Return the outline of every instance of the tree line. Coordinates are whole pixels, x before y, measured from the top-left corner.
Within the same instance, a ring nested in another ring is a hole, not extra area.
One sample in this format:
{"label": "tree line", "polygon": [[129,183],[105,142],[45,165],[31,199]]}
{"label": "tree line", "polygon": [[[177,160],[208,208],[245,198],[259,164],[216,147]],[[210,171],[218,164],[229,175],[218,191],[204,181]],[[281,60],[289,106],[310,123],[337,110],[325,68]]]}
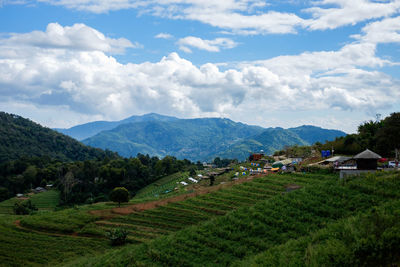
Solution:
{"label": "tree line", "polygon": [[371,120],[363,123],[358,126],[358,130],[356,134],[350,134],[344,137],[337,138],[333,141],[327,142],[323,144],[316,142],[315,147],[319,150],[329,150],[333,148],[336,154],[353,155],[357,154],[368,148],[379,154],[383,157],[394,157],[396,149],[400,151],[400,112],[393,113],[384,119],[375,121]]}
{"label": "tree line", "polygon": [[61,192],[61,200],[63,204],[69,204],[90,203],[107,200],[109,192],[116,187],[124,187],[128,189],[132,196],[140,189],[160,178],[181,171],[192,171],[201,167],[199,163],[197,165],[185,159],[180,161],[174,157],[168,156],[161,159],[147,155],[138,154],[136,158],[108,158],[87,160],[83,161],[65,162],[47,157],[39,157],[23,158],[0,163],[0,200],[8,199],[18,193],[23,193],[38,186],[44,186],[51,184]]}

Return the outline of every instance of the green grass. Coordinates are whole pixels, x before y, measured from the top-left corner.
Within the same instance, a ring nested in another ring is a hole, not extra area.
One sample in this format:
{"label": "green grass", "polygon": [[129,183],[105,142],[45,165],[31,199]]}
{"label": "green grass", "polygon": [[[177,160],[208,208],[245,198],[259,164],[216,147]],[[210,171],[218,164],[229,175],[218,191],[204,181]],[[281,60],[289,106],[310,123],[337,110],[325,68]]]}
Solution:
{"label": "green grass", "polygon": [[57,236],[52,236],[45,234],[41,234],[33,232],[28,232],[19,229],[14,226],[14,221],[21,218],[21,216],[0,215],[0,266],[37,266],[48,265],[53,266],[63,262],[72,260],[80,256],[88,255],[92,255],[103,252],[110,247],[106,240],[79,237]]}
{"label": "green grass", "polygon": [[[60,199],[60,195],[59,191],[55,190],[50,190],[48,191],[36,194],[33,195],[29,198],[36,207],[40,210],[53,210],[58,206]],[[0,202],[0,214],[13,214],[13,208],[15,203],[23,200],[16,198],[13,198]]]}
{"label": "green grass", "polygon": [[[285,185],[291,184],[298,181],[307,186],[307,176],[303,175],[296,176],[284,175],[274,175],[272,176],[264,177],[213,192],[208,194],[195,197],[176,203],[171,203],[165,206],[150,210],[134,213],[127,216],[112,218],[108,223],[117,224],[124,224],[125,226],[138,227],[145,227],[154,231],[161,232],[165,231],[174,232],[210,219],[215,217],[222,216],[234,210],[244,206],[250,206],[285,192]],[[309,180],[315,184],[323,181],[325,178],[313,178]],[[149,238],[142,238],[140,242],[149,241],[154,237]]]}
{"label": "green grass", "polygon": [[35,206],[40,210],[53,210],[59,205],[60,199],[60,192],[56,190],[51,190],[37,194],[31,196],[30,199]]}
{"label": "green grass", "polygon": [[[175,203],[171,203],[154,209],[106,219],[92,215],[87,211],[113,208],[116,204],[106,203],[86,205],[54,212],[44,211],[28,216],[0,215],[0,266],[50,265],[65,264],[72,266],[124,266],[128,265],[149,266],[225,266],[235,264],[241,266],[247,263],[256,266],[275,266],[290,265],[285,258],[300,265],[329,266],[325,263],[332,253],[339,259],[340,249],[354,251],[363,241],[368,246],[374,244],[357,239],[363,232],[352,232],[348,230],[361,225],[347,226],[359,218],[363,218],[369,214],[371,207],[385,206],[391,215],[400,221],[400,212],[395,211],[400,205],[390,201],[400,198],[400,178],[398,174],[385,173],[344,180],[340,180],[334,175],[297,174],[271,175]],[[102,238],[105,232],[120,226],[128,231],[128,245],[122,248],[113,249],[109,247],[107,239]],[[342,242],[329,236],[345,236],[339,229],[349,226],[345,232],[354,237],[355,242]],[[387,235],[400,232],[397,224],[391,224],[384,220],[382,227],[389,229]],[[40,197],[44,207],[55,203],[55,197],[48,194]],[[291,184],[301,185],[301,189],[290,192],[286,192],[286,186]],[[22,225],[30,230],[26,231],[16,228],[13,224],[18,218]],[[392,249],[377,236],[375,241],[388,251]],[[355,256],[347,251],[345,263],[350,263]],[[55,234],[68,235],[76,233],[83,236],[51,236]],[[400,251],[399,245],[391,244]],[[399,236],[393,234],[394,241]]]}
{"label": "green grass", "polygon": [[13,214],[13,208],[15,203],[20,201],[22,201],[16,198],[12,198],[1,202],[0,203],[0,214]]}
{"label": "green grass", "polygon": [[367,266],[393,266],[400,261],[400,201],[393,201],[374,208],[370,212],[358,214],[354,216],[329,224],[324,228],[308,235],[297,239],[292,239],[283,244],[271,247],[266,251],[233,264],[233,266],[239,267],[256,266]]}
{"label": "green grass", "polygon": [[[268,177],[271,184],[283,184],[289,181],[305,181],[309,176],[313,181],[310,185],[289,193],[279,194],[266,200],[256,201],[250,206],[245,205],[222,216],[210,216],[211,220],[184,228],[177,232],[140,245],[128,246],[119,250],[111,251],[98,257],[74,261],[71,265],[86,266],[86,265],[97,266],[109,265],[116,266],[136,265],[141,266],[226,266],[294,240],[309,236],[310,234],[326,228],[338,221],[368,212],[371,207],[384,204],[400,197],[400,177],[376,176],[356,178],[345,181],[339,181],[333,176],[318,177],[311,175],[296,175],[289,179],[287,175]],[[170,219],[165,215],[165,219],[158,221],[170,226],[175,225],[176,216],[170,213]],[[196,203],[175,203],[174,207],[185,206],[194,208]],[[153,215],[152,223],[158,222]],[[132,222],[139,219],[131,217]],[[229,190],[226,190],[228,199]]]}
{"label": "green grass", "polygon": [[136,195],[134,199],[149,198],[157,198],[162,195],[173,191],[176,186],[177,188],[177,182],[183,181],[189,177],[189,173],[187,172],[179,172],[162,178],[151,184],[140,190]]}

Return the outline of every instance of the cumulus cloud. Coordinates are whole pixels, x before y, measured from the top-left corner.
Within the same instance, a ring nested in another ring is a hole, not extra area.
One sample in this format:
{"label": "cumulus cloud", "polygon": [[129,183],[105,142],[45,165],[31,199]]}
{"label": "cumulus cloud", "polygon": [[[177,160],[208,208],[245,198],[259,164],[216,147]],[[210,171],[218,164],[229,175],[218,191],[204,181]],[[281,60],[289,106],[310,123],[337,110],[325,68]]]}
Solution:
{"label": "cumulus cloud", "polygon": [[105,35],[94,29],[83,24],[75,24],[72,26],[63,27],[57,23],[49,23],[45,32],[41,31],[35,31],[24,34],[13,33],[7,38],[0,39],[3,45],[7,45],[12,47],[19,46],[33,47],[43,49],[47,48],[50,49],[66,49],[86,51],[91,51],[93,50],[112,53],[123,53],[128,48],[136,48],[140,47],[140,44],[134,44],[124,38],[114,39],[106,37]]}
{"label": "cumulus cloud", "polygon": [[[0,107],[10,107],[17,105],[27,112],[31,109],[46,121],[55,122],[52,126],[64,126],[71,123],[69,116],[75,120],[106,119],[120,119],[130,115],[151,112],[187,117],[222,116],[247,121],[262,110],[270,112],[326,110],[327,109],[368,111],[396,104],[400,96],[399,82],[378,70],[382,67],[393,63],[376,55],[376,44],[369,42],[357,42],[346,45],[336,51],[306,52],[298,55],[282,56],[260,61],[244,62],[220,68],[218,64],[209,63],[198,66],[174,53],[169,54],[157,62],[131,63],[123,64],[107,53],[114,50],[108,46],[92,44],[86,46],[74,41],[55,41],[46,47],[29,36],[36,36],[37,32],[20,35],[12,35],[0,41],[0,90],[1,94]],[[40,35],[39,40],[47,38]],[[102,45],[102,38],[97,38]],[[259,118],[262,122],[268,119]],[[369,36],[367,31],[363,36]],[[17,44],[14,38],[19,38]],[[109,45],[115,44],[109,41]]]}
{"label": "cumulus cloud", "polygon": [[172,39],[173,37],[174,36],[168,33],[160,33],[156,35],[155,38],[160,39]]}
{"label": "cumulus cloud", "polygon": [[190,48],[188,47],[193,47],[198,49],[207,51],[212,52],[218,52],[222,49],[229,49],[233,48],[237,46],[237,43],[232,40],[228,38],[217,38],[213,40],[204,40],[200,38],[192,36],[189,36],[178,40],[178,43],[180,47],[180,49],[186,52],[190,53],[192,52]]}

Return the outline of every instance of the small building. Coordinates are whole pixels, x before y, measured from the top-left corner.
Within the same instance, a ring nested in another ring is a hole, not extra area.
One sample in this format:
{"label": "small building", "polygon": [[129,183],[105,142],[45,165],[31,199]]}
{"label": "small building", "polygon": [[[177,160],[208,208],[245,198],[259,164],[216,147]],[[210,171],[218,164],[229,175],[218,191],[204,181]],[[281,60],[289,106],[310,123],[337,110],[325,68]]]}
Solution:
{"label": "small building", "polygon": [[260,160],[264,157],[264,153],[252,153],[249,157],[249,161],[256,161]]}
{"label": "small building", "polygon": [[363,173],[371,173],[376,172],[377,168],[377,163],[381,156],[367,149],[366,150],[358,154],[352,158],[352,159],[356,161],[357,166],[356,169],[347,169],[341,168],[340,171],[340,178],[343,178],[347,176],[355,175],[359,175]]}
{"label": "small building", "polygon": [[358,170],[376,170],[377,168],[377,162],[381,157],[381,156],[373,152],[368,149],[366,149],[366,150],[354,156],[354,158],[356,161]]}
{"label": "small building", "polygon": [[191,177],[190,177],[187,179],[194,183],[198,183],[198,180],[195,179]]}
{"label": "small building", "polygon": [[36,187],[36,188],[31,190],[35,193],[39,193],[47,191],[45,188],[41,187]]}

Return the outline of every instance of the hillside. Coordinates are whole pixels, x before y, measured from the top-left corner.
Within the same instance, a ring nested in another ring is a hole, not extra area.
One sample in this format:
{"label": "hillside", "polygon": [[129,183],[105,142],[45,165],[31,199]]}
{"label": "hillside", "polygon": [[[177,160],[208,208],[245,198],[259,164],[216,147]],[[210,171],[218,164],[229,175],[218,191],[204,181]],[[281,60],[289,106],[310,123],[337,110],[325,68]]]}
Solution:
{"label": "hillside", "polygon": [[281,128],[269,128],[262,132],[262,133],[236,143],[227,150],[217,155],[221,157],[228,158],[233,158],[244,159],[248,157],[249,153],[256,151],[264,150],[264,152],[271,155],[274,151],[282,149],[284,146],[301,145],[309,145],[311,144],[301,138],[295,133],[289,130]]}
{"label": "hillside", "polygon": [[290,131],[295,133],[302,139],[310,145],[315,143],[318,142],[322,142],[334,140],[337,137],[341,137],[347,135],[343,132],[338,130],[331,130],[309,125],[305,125],[293,128],[289,128]]}
{"label": "hillside", "polygon": [[68,136],[64,135],[19,116],[2,112],[0,112],[0,162],[15,159],[19,159],[23,157],[31,157],[35,156],[40,157],[45,156],[51,158],[62,160],[83,160],[104,157],[106,153],[99,149],[89,147]]}
{"label": "hillside", "polygon": [[[101,213],[93,212],[91,218],[83,209],[75,211],[75,216],[70,209],[56,213],[24,218],[20,223],[27,229],[40,229],[44,231],[63,231],[83,235],[91,233],[98,235],[116,227],[122,227],[129,232],[128,239],[131,244],[121,248],[111,249],[101,255],[93,257],[70,258],[69,266],[251,266],[291,266],[306,266],[311,261],[314,266],[382,266],[389,266],[399,260],[399,222],[397,218],[400,210],[399,194],[400,180],[391,173],[349,179],[346,183],[339,182],[336,175],[303,174],[272,175],[241,183],[205,194],[188,196],[179,200],[171,199],[162,202],[138,204],[114,209],[108,213],[103,209]],[[298,184],[301,188],[294,191],[288,190],[288,185]],[[60,220],[64,215],[66,220]]]}
{"label": "hillside", "polygon": [[[398,230],[400,226],[398,218],[400,210],[399,194],[400,180],[395,172],[383,172],[378,174],[351,178],[344,183],[334,174],[285,174],[241,179],[212,187],[198,188],[192,193],[144,203],[135,201],[118,208],[113,203],[101,203],[24,216],[0,215],[0,261],[7,266],[37,265],[70,266],[289,266],[322,266],[391,266],[399,260],[400,235]],[[108,230],[123,228],[128,232],[128,244],[123,247],[112,247],[104,236]]]}
{"label": "hillside", "polygon": [[83,140],[83,143],[94,147],[105,148],[116,151],[124,157],[135,156],[139,153],[154,155],[161,157],[167,155],[171,155],[180,158],[185,158],[194,161],[211,159],[221,151],[223,151],[236,142],[257,134],[263,133],[264,129],[260,127],[247,125],[234,122],[228,119],[210,118],[204,119],[182,119],[174,121],[151,121],[135,123],[123,124],[112,130],[102,132],[93,137]]}
{"label": "hillside", "polygon": [[79,125],[66,129],[59,128],[53,129],[59,132],[72,137],[78,140],[83,140],[87,138],[91,137],[101,132],[113,129],[120,125],[124,124],[137,122],[156,121],[174,121],[178,118],[161,115],[154,113],[150,113],[140,116],[132,116],[128,118],[118,121],[97,121]]}
{"label": "hillside", "polygon": [[181,159],[185,158],[194,161],[209,161],[216,157],[235,158],[242,160],[246,159],[251,152],[263,150],[269,155],[287,145],[310,145],[317,141],[333,140],[335,137],[347,135],[343,132],[334,130],[328,130],[312,126],[302,126],[290,129],[276,128],[265,128],[234,122],[228,119],[209,118],[201,119],[178,119],[171,121],[149,121],[123,124],[111,130],[102,132],[82,141],[87,145],[115,151],[126,157],[135,156],[139,153],[160,156],[171,155]]}

